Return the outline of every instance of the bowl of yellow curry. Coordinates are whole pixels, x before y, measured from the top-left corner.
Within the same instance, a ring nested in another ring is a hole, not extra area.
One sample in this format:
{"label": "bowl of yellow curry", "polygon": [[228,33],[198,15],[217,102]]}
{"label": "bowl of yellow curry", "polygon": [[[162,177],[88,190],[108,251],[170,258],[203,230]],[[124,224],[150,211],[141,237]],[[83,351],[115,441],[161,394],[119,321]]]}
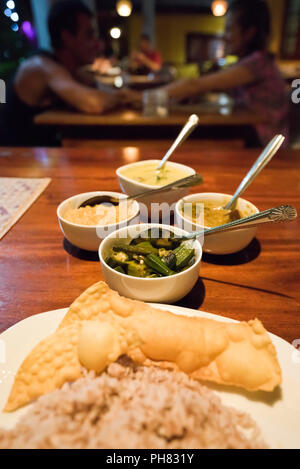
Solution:
{"label": "bowl of yellow curry", "polygon": [[[196,174],[195,170],[185,165],[173,162],[167,162],[163,168],[158,174],[156,169],[161,160],[146,160],[119,167],[116,172],[122,191],[129,196],[132,196],[167,185],[180,179]],[[151,204],[168,204],[172,211],[172,204],[175,204],[181,198],[188,194],[189,190],[187,187],[182,189],[160,193],[156,195],[146,196],[138,200],[140,204],[144,204],[148,210],[153,209],[156,213],[157,211],[153,205],[151,208]]]}
{"label": "bowl of yellow curry", "polygon": [[[198,193],[185,197],[177,202],[175,209],[175,217],[176,225],[185,230],[190,232],[200,230],[204,228],[210,228],[225,224],[231,221],[247,217],[259,212],[258,208],[250,202],[239,197],[235,210],[228,211],[223,209],[226,204],[233,196],[221,193]],[[231,232],[218,233],[204,238],[203,251],[208,253],[221,255],[234,253],[242,250],[253,240],[256,234],[256,227],[250,228],[250,227]]]}

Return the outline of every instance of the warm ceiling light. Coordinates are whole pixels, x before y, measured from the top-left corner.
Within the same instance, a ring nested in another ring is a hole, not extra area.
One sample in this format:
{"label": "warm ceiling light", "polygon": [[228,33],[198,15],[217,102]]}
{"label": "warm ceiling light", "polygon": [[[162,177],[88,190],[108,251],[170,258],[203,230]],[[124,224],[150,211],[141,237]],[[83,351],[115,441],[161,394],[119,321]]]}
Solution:
{"label": "warm ceiling light", "polygon": [[212,2],[212,6],[211,6],[213,14],[213,15],[218,16],[223,16],[225,15],[227,11],[228,5],[227,1],[223,0],[216,0]]}
{"label": "warm ceiling light", "polygon": [[119,39],[121,35],[121,29],[117,27],[115,27],[110,30],[110,34],[113,39]]}
{"label": "warm ceiling light", "polygon": [[117,11],[118,14],[123,17],[129,17],[132,11],[132,5],[131,1],[127,0],[119,0],[117,3],[116,7]]}

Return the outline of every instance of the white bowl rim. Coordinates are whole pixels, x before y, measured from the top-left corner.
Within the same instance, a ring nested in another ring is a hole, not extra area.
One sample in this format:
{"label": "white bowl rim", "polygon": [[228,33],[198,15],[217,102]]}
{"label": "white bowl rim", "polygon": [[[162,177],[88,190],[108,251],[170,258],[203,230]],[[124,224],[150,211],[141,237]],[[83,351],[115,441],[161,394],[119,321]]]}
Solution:
{"label": "white bowl rim", "polygon": [[57,215],[60,220],[69,225],[74,227],[78,227],[88,229],[100,229],[104,227],[108,228],[119,225],[119,224],[130,221],[138,215],[139,211],[139,206],[137,201],[133,200],[132,202],[136,209],[133,216],[117,222],[105,225],[86,225],[74,223],[67,220],[60,214],[61,210],[66,203],[80,196],[86,196],[91,197],[94,195],[109,195],[114,197],[118,197],[121,199],[126,199],[126,194],[117,192],[109,191],[92,191],[90,192],[77,194],[66,199],[60,203],[57,209]]}
{"label": "white bowl rim", "polygon": [[[135,166],[143,165],[146,162],[156,162],[158,163],[158,165],[161,160],[157,159],[146,159],[148,160],[144,160],[132,163],[127,164],[117,168],[116,173],[119,179],[120,178],[121,178],[130,183],[133,183],[142,188],[156,189],[160,186],[155,185],[151,185],[142,183],[129,178],[121,173],[121,171],[128,167]],[[168,161],[167,164],[187,169],[190,171],[190,175],[196,174],[195,170],[189,166],[183,164],[172,161]]]}
{"label": "white bowl rim", "polygon": [[[189,219],[182,215],[182,214],[179,209],[183,201],[188,201],[188,199],[196,197],[201,196],[201,198],[208,196],[233,197],[233,195],[229,194],[214,192],[205,192],[201,193],[196,193],[190,194],[185,197],[180,199],[176,204],[175,207],[175,211],[178,216],[187,221],[198,227],[201,227],[208,228],[204,225],[198,224]],[[260,211],[253,203],[246,199],[239,197],[240,200],[249,204],[255,211],[255,213],[259,213]],[[248,227],[244,227],[246,228],[241,227],[241,231],[243,229],[249,229],[252,227],[250,226]]]}
{"label": "white bowl rim", "polygon": [[[197,265],[199,265],[202,259],[203,252],[201,244],[197,239],[193,241],[199,246],[197,246],[199,254],[199,259],[194,261],[196,262],[187,269],[182,272],[180,272],[168,277],[150,278],[136,277],[125,274],[118,272],[110,267],[105,261],[102,255],[102,251],[104,248],[106,242],[117,232],[123,230],[129,227],[125,227],[117,230],[106,237],[102,242],[99,247],[98,251],[100,263],[105,265],[108,269],[117,274],[128,279],[132,279],[145,281],[152,282],[158,281],[163,279],[165,280],[169,278],[172,279],[176,278],[185,274],[191,270]],[[148,227],[168,229],[173,228],[176,230],[180,231],[184,234],[188,234],[188,232],[178,227],[168,225],[152,223],[143,223],[139,224],[130,226],[130,229],[134,229],[138,226],[148,228]]]}

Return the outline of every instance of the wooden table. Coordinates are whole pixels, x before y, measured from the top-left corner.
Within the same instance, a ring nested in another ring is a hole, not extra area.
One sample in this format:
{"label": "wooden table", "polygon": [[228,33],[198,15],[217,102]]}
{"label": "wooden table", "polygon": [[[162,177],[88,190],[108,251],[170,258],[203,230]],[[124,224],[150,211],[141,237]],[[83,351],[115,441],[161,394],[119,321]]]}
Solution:
{"label": "wooden table", "polygon": [[[131,142],[130,147],[112,147],[107,141],[107,147],[100,150],[90,149],[0,149],[0,176],[33,177],[52,177],[52,182],[38,200],[0,242],[0,331],[28,316],[68,306],[84,289],[103,278],[96,255],[82,252],[65,243],[56,218],[56,208],[62,200],[77,193],[95,190],[119,190],[114,170],[120,165],[141,159],[159,158],[171,143],[167,141],[150,141],[140,149],[138,142]],[[256,240],[242,252],[231,256],[204,256],[199,281],[189,295],[178,303],[184,306],[203,310],[241,320],[248,320],[255,317],[261,319],[268,330],[291,342],[300,338],[299,237],[300,218],[294,223],[261,227]],[[219,152],[208,150],[204,155],[198,152],[197,142],[188,141],[177,155],[176,161],[189,164],[203,174],[204,183],[200,191],[217,191],[231,194],[257,156],[257,150],[234,150]],[[247,191],[247,197],[262,210],[285,202],[300,208],[300,152],[282,150],[257,179]]]}
{"label": "wooden table", "polygon": [[[127,127],[136,126],[180,126],[185,124],[188,114],[183,111],[171,112],[167,117],[147,117],[143,115],[141,111],[124,109],[98,115],[92,115],[62,110],[53,110],[44,112],[36,116],[35,121],[36,125],[57,125],[62,127],[69,126],[111,126],[113,127],[122,125]],[[251,111],[242,110],[235,111],[231,114],[225,115],[215,112],[208,113],[199,115],[200,125],[217,126],[238,125],[251,125],[263,122],[261,117]]]}
{"label": "wooden table", "polygon": [[227,115],[216,112],[201,112],[201,108],[196,108],[193,112],[189,106],[189,111],[177,110],[171,111],[167,117],[145,117],[142,112],[137,110],[123,109],[100,115],[91,115],[63,110],[54,110],[43,112],[35,117],[35,125],[40,126],[54,127],[60,132],[63,141],[86,140],[148,138],[167,138],[174,139],[179,130],[186,122],[190,114],[197,111],[200,121],[199,125],[192,135],[193,138],[214,140],[220,139],[224,140],[241,139],[247,142],[251,138],[252,132],[251,127],[263,122],[262,117],[248,110],[236,110]]}

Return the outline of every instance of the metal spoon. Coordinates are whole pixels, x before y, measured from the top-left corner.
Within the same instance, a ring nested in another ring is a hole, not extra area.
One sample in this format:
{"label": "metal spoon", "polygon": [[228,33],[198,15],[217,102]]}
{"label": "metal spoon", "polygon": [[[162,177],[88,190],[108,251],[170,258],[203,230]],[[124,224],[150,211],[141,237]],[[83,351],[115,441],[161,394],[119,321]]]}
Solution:
{"label": "metal spoon", "polygon": [[156,189],[146,191],[136,195],[121,199],[116,198],[111,196],[103,195],[96,196],[89,199],[82,203],[79,208],[87,206],[92,206],[100,204],[107,203],[117,206],[122,202],[133,200],[144,197],[144,196],[155,195],[162,192],[171,190],[175,190],[186,187],[190,187],[201,184],[203,180],[201,175],[195,173],[194,175],[183,178],[165,186],[159,187]]}
{"label": "metal spoon", "polygon": [[280,205],[280,206],[263,211],[256,214],[215,227],[201,230],[192,233],[181,237],[176,237],[176,239],[184,240],[193,239],[202,236],[206,237],[214,234],[220,232],[224,232],[233,231],[250,227],[255,227],[261,224],[269,223],[284,222],[288,222],[292,221],[297,218],[297,213],[296,209],[292,206],[288,205]]}
{"label": "metal spoon", "polygon": [[196,114],[192,114],[183,128],[177,138],[172,145],[165,155],[156,169],[157,178],[159,181],[160,177],[160,172],[163,168],[169,158],[174,152],[187,138],[192,132],[198,124],[199,123],[199,119],[197,115]]}
{"label": "metal spoon", "polygon": [[285,139],[285,137],[281,135],[276,135],[268,144],[242,181],[235,193],[229,202],[223,207],[219,207],[228,210],[233,210],[236,206],[237,200],[242,194],[246,190],[256,177],[262,170],[270,161],[277,152]]}

